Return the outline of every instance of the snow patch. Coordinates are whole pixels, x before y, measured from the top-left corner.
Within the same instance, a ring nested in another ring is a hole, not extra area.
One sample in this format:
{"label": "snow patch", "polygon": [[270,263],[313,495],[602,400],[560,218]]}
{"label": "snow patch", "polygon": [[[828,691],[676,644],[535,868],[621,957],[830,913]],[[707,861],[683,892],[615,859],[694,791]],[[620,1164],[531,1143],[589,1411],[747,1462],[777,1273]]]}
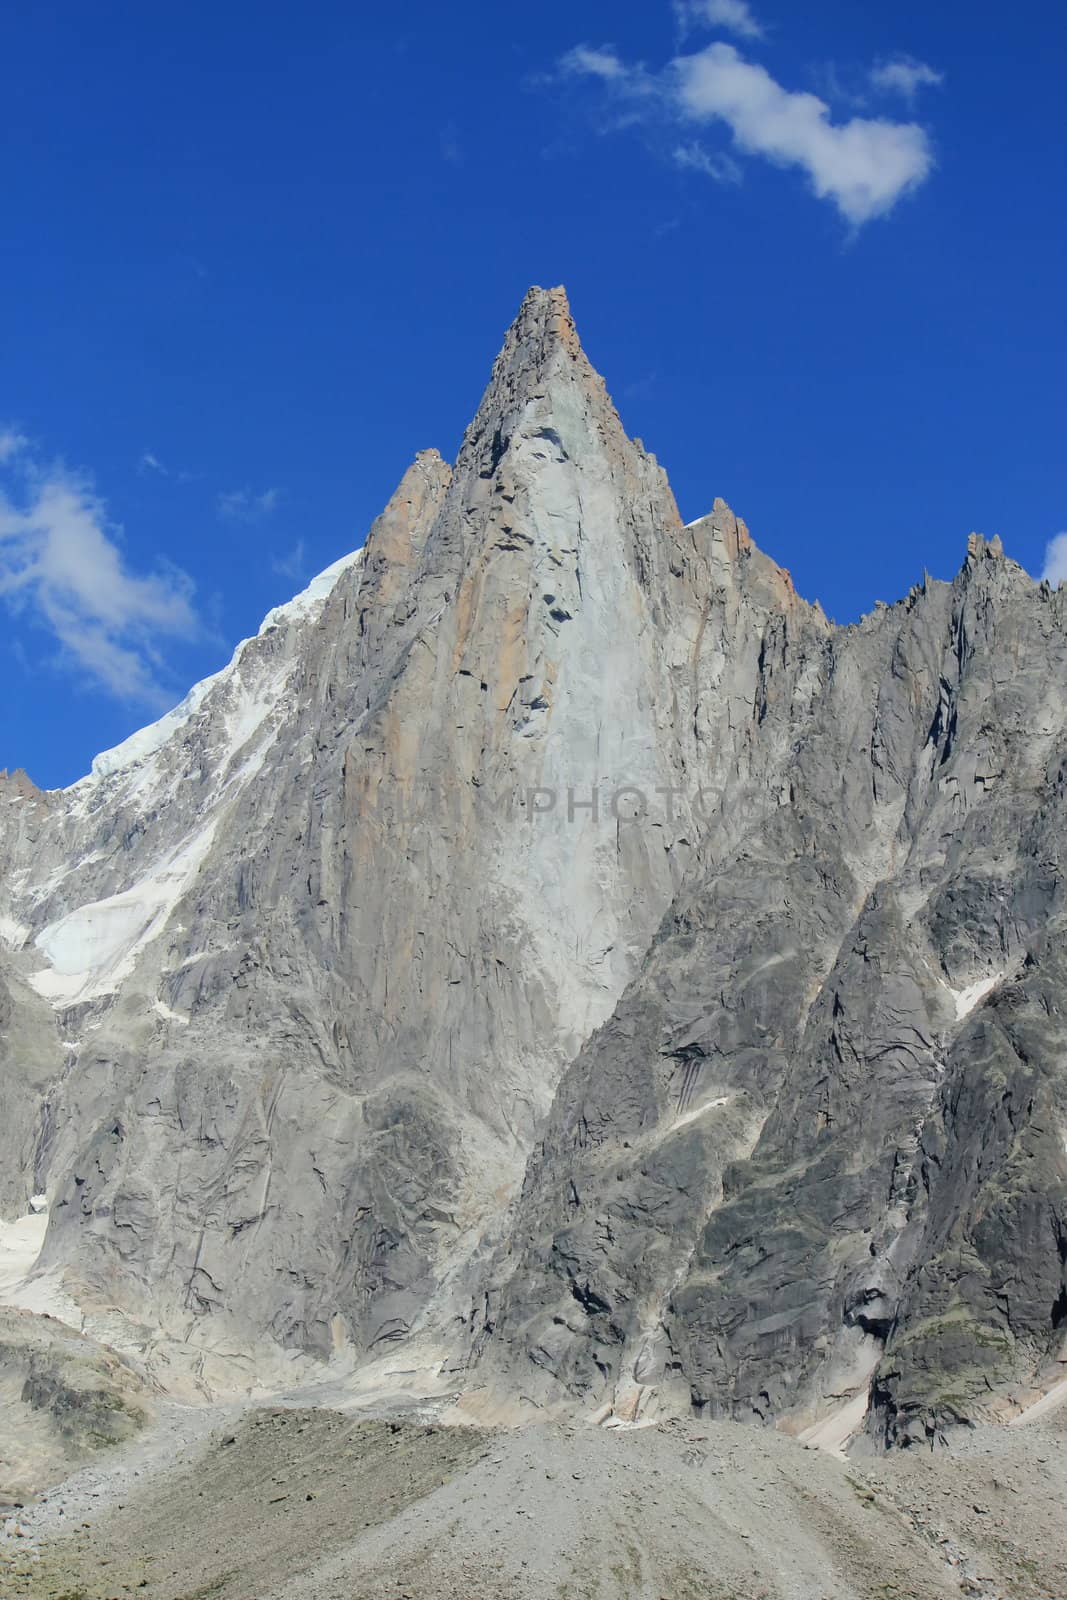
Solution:
{"label": "snow patch", "polygon": [[121,979],[129,974],[140,951],[159,930],[197,872],[210,847],[217,821],[215,817],[186,843],[126,891],[75,909],[41,931],[34,942],[49,962],[49,969],[33,974],[29,980],[38,993],[60,1005],[113,993]]}
{"label": "snow patch", "polygon": [[46,1210],[36,1211],[32,1211],[12,1222],[0,1222],[0,1304],[16,1304],[18,1291],[35,1264],[43,1245],[48,1219]]}
{"label": "snow patch", "polygon": [[216,946],[210,949],[195,951],[167,970],[176,972],[183,971],[200,962],[236,949],[236,943],[228,942]]}
{"label": "snow patch", "polygon": [[11,950],[21,949],[32,930],[8,915],[0,913],[0,941]]}
{"label": "snow patch", "polygon": [[182,1025],[188,1025],[190,1018],[176,1012],[165,1002],[157,998],[154,1002],[154,1011],[164,1020]]}
{"label": "snow patch", "polygon": [[0,1222],[0,1304],[50,1316],[78,1330],[83,1327],[84,1319],[79,1307],[62,1286],[58,1269],[34,1273],[44,1244],[48,1221],[46,1197],[38,1195],[30,1199],[30,1212],[12,1222]]}
{"label": "snow patch", "polygon": [[1001,980],[1002,974],[995,974],[958,990],[950,990],[955,1000],[957,1021],[964,1019],[992,989]]}
{"label": "snow patch", "polygon": [[282,688],[289,674],[288,669],[284,674],[276,675],[267,684],[259,686],[258,692],[249,692],[243,688],[237,699],[237,704],[225,718],[226,744],[233,750],[239,750],[258,730],[277,703]]}

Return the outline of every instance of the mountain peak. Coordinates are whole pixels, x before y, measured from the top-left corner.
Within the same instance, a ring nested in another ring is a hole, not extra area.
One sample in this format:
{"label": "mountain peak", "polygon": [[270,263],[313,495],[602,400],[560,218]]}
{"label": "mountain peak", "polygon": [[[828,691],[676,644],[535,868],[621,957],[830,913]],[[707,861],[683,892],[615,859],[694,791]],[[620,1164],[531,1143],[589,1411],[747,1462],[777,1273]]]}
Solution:
{"label": "mountain peak", "polygon": [[7,792],[8,796],[18,799],[38,799],[43,793],[23,769],[17,768],[10,772],[6,769],[0,769],[0,787]]}
{"label": "mountain peak", "polygon": [[584,354],[565,290],[562,286],[545,289],[534,285],[527,292],[512,323],[509,327],[494,365],[487,395],[510,400],[536,392],[543,382],[548,369],[561,353],[583,367],[590,377],[596,377]]}
{"label": "mountain peak", "polygon": [[968,537],[967,548],[967,559],[969,563],[985,558],[996,560],[1004,557],[1003,545],[999,536],[994,535],[992,539],[986,539],[984,535],[973,531]]}
{"label": "mountain peak", "polygon": [[615,435],[621,445],[626,436],[603,381],[585,355],[563,286],[529,288],[504,339],[477,412],[467,431],[457,466],[473,464],[479,477],[492,472],[530,404],[537,403],[543,424],[552,424],[557,415],[576,422],[580,415],[597,414],[607,432]]}
{"label": "mountain peak", "polygon": [[151,1344],[145,1369],[177,1388],[339,1382],[382,1408],[410,1404],[387,1374],[396,1353],[419,1401],[457,1418],[734,1419],[917,1445],[1010,1410],[1054,1374],[1063,1349],[1065,1194],[1060,1108],[1067,1102],[1062,896],[1067,610],[976,534],[964,576],[841,630],[805,602],[723,499],[683,526],[662,469],[622,428],[558,287],[525,293],[453,472],[436,451],[419,451],[360,551],[329,567],[167,716],[96,759],[92,778],[40,800],[21,776],[0,777],[0,1221],[48,1201],[45,1267],[94,1331]]}
{"label": "mountain peak", "polygon": [[565,287],[558,285],[547,289],[534,285],[527,291],[508,336],[519,345],[533,343],[543,348],[557,342],[573,356],[581,354],[581,344],[574,321]]}

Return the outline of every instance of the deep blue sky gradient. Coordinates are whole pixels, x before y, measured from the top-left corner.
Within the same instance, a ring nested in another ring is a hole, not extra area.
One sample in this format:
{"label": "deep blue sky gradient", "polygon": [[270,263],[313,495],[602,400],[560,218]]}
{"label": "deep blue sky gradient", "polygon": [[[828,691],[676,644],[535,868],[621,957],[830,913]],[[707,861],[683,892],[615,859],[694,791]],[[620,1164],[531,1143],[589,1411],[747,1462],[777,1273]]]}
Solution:
{"label": "deep blue sky gradient", "polygon": [[[358,544],[416,449],[432,444],[453,456],[505,329],[529,283],[566,283],[588,355],[604,374],[626,425],[664,462],[687,520],[722,493],[804,592],[847,621],[931,572],[949,577],[961,563],[969,530],[1002,534],[1008,553],[1039,574],[1046,542],[1067,526],[1064,287],[1067,277],[1063,87],[1067,65],[1067,11],[1045,0],[992,4],[752,0],[768,36],[743,50],[791,89],[858,85],[874,60],[907,51],[945,73],[913,111],[933,137],[938,168],[917,192],[855,234],[796,172],[747,158],[739,186],[673,166],[669,129],[616,125],[594,82],[561,79],[554,64],[574,44],[606,44],[657,69],[679,48],[668,3],[410,4],[398,9],[328,2],[46,1],[7,9],[0,25],[0,102],[4,179],[0,296],[0,421],[19,425],[42,457],[91,474],[134,571],[174,562],[195,580],[200,636],[166,647],[161,673],[176,699],[315,571]],[[67,783],[152,712],[91,687],[26,607],[1,611],[4,684],[0,766],[24,765],[41,784]],[[277,488],[277,508],[256,522],[219,518],[218,495]],[[276,571],[303,540],[302,575]],[[138,465],[148,451],[168,468],[168,477]]]}

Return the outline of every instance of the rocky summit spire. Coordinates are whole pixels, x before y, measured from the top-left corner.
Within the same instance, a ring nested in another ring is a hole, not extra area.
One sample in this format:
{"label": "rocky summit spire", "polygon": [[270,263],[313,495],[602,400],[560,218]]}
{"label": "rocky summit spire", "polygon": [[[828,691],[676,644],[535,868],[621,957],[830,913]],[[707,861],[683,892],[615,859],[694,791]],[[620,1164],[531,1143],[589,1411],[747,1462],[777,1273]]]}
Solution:
{"label": "rocky summit spire", "polygon": [[505,358],[511,349],[540,347],[544,349],[551,345],[559,344],[573,357],[581,355],[581,346],[565,287],[560,285],[546,289],[533,285],[527,292],[507,336],[501,354]]}
{"label": "rocky summit spire", "polygon": [[628,440],[602,379],[585,356],[564,288],[560,286],[545,290],[535,286],[526,293],[517,315],[506,334],[477,412],[465,436],[457,464],[457,473],[473,466],[483,477],[490,474],[500,460],[526,408],[538,405],[543,416],[550,410],[577,421],[579,413],[595,414],[606,436],[618,450],[628,443],[635,451],[640,448]]}
{"label": "rocky summit spire", "polygon": [[493,369],[490,388],[509,378],[516,387],[522,381],[535,381],[558,351],[587,365],[564,286],[546,289],[532,285],[525,295],[514,320],[508,330]]}

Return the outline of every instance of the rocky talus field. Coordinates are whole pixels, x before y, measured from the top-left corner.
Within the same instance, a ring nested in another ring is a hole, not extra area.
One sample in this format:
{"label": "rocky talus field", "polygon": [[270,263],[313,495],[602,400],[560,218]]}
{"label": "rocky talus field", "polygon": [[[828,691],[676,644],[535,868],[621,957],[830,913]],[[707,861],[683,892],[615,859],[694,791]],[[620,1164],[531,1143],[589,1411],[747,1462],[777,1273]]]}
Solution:
{"label": "rocky talus field", "polygon": [[583,350],[562,289],[529,291],[454,463],[420,450],[362,545],[269,615],[224,668],[64,790],[41,791],[20,771],[0,782],[0,1600],[328,1600],[565,1596],[578,1600],[786,1600],[957,1595],[996,1600],[1067,1596],[1064,1429],[1067,1405],[1067,593],[1033,581],[992,539],[961,537],[959,570],[841,627],[805,599],[724,502],[685,525],[660,464],[625,429]]}

